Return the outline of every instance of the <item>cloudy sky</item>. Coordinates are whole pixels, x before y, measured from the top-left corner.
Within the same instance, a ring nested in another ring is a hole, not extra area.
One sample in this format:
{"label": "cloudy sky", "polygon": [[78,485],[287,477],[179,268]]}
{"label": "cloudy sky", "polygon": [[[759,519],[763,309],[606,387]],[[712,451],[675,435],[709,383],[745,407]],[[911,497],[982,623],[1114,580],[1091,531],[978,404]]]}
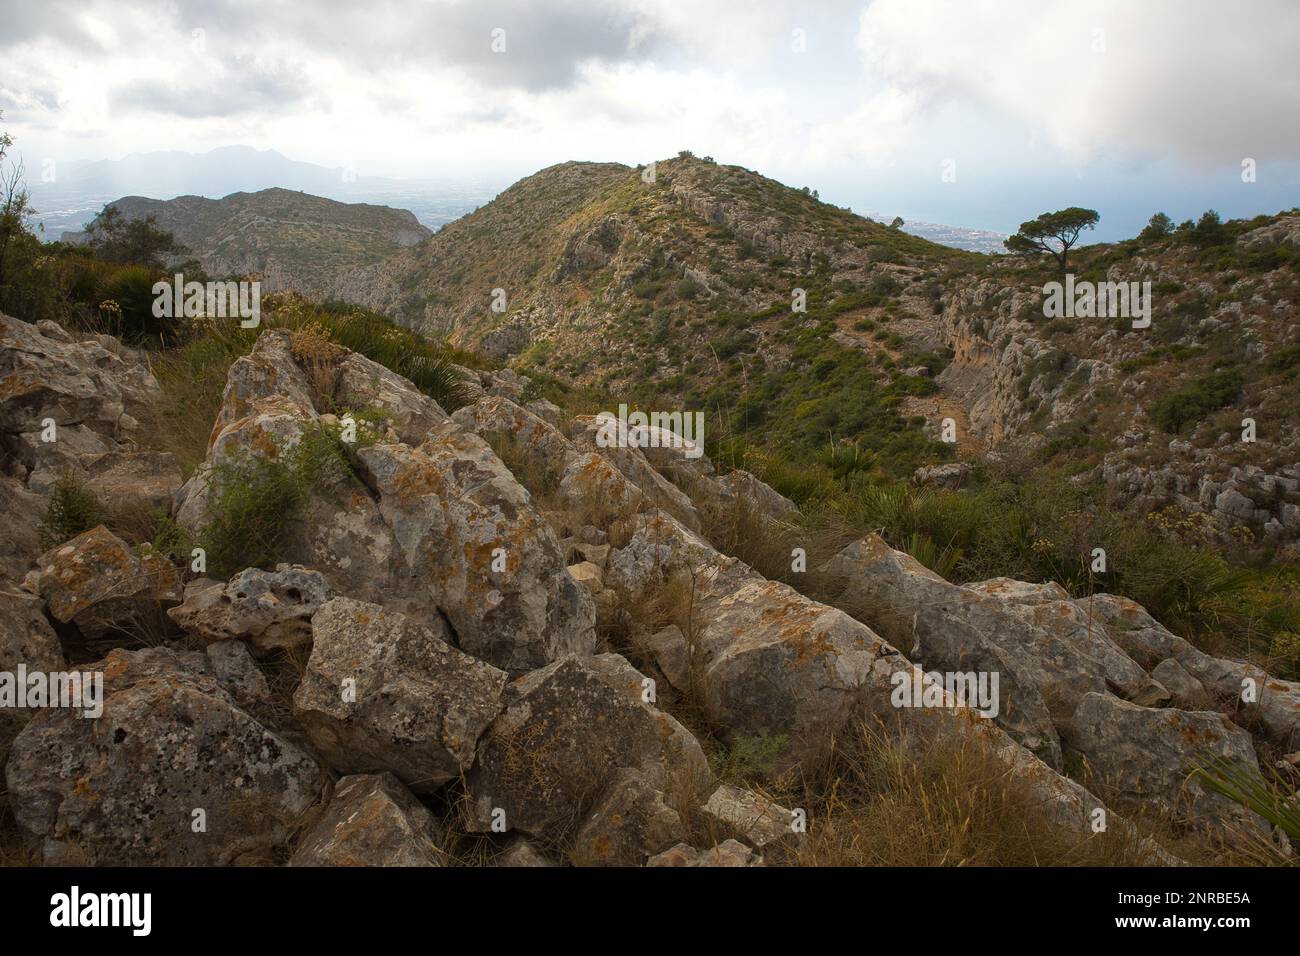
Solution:
{"label": "cloudy sky", "polygon": [[[30,170],[45,160],[111,159],[135,152],[245,144],[328,166],[352,165],[362,176],[515,178],[569,158],[637,163],[687,149],[819,190],[823,199],[865,211],[1007,231],[1044,209],[1083,204],[1102,211],[1101,239],[1130,235],[1158,208],[1182,220],[1210,206],[1235,217],[1300,205],[1300,9],[1295,0],[1068,0],[804,0],[546,0],[284,0],[44,0],[7,5],[0,37],[0,110]],[[1256,161],[1256,182],[1241,181],[1244,159]]]}

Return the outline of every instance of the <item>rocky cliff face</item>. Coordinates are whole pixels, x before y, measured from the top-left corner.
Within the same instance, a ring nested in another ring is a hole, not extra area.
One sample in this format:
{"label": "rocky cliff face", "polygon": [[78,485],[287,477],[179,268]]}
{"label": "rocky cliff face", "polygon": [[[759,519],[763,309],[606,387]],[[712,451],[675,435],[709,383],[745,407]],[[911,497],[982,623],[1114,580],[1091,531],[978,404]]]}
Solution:
{"label": "rocky cliff face", "polygon": [[[1267,257],[1254,271],[1208,270],[1187,247],[1168,244],[1145,255],[1109,253],[1079,265],[1080,279],[1098,282],[1151,282],[1151,328],[1135,330],[1132,318],[1076,317],[1052,320],[1044,317],[1042,288],[1009,262],[954,285],[945,297],[937,328],[954,357],[937,382],[967,409],[972,431],[990,442],[1058,447],[1143,513],[1172,506],[1207,525],[1208,532],[1222,540],[1247,540],[1293,552],[1300,535],[1296,480],[1300,475],[1300,434],[1292,413],[1298,399],[1295,365],[1300,333],[1295,310],[1300,284],[1284,256],[1276,266]],[[1242,254],[1261,256],[1294,245],[1295,217],[1284,217],[1243,234],[1235,244]]]}
{"label": "rocky cliff face", "polygon": [[[789,525],[795,506],[754,477],[670,447],[599,443],[597,420],[565,420],[543,402],[523,407],[519,380],[485,373],[476,401],[450,416],[409,382],[347,350],[306,357],[291,333],[269,329],[231,369],[204,465],[193,477],[121,478],[123,488],[150,498],[165,484],[177,522],[201,536],[223,503],[221,479],[228,464],[285,461],[326,434],[341,459],[284,537],[284,564],[214,577],[99,527],[43,550],[18,536],[0,572],[0,670],[55,671],[67,660],[103,679],[102,712],[86,717],[67,708],[34,708],[3,724],[7,794],[24,846],[49,863],[444,865],[457,835],[487,834],[502,864],[731,865],[782,859],[804,837],[791,810],[716,778],[699,739],[673,711],[689,698],[722,740],[775,739],[781,768],[813,768],[849,721],[873,714],[903,740],[966,739],[1028,785],[1067,833],[1126,827],[1125,814],[1155,810],[1232,839],[1275,840],[1266,821],[1187,777],[1190,765],[1211,758],[1256,776],[1262,756],[1300,748],[1300,686],[1195,649],[1127,600],[1103,595],[1074,601],[1058,586],[1000,579],[959,588],[873,536],[849,544],[820,570],[839,596],[824,604],[718,550],[702,529],[741,503],[774,535]],[[138,423],[154,392],[147,369],[114,342],[72,336],[0,318],[0,428],[6,448],[6,515],[20,527],[46,500],[42,474],[57,462],[93,474],[103,455],[141,454]],[[944,684],[944,671],[999,673],[1002,703],[980,718]],[[651,632],[637,611],[669,594],[677,624]],[[687,843],[691,815],[716,821],[717,845]],[[141,647],[133,624],[150,616],[162,622],[151,647]],[[354,414],[365,422],[355,441],[332,429]],[[900,700],[898,687],[920,687],[931,706]],[[1142,844],[1148,862],[1175,862],[1159,845]],[[38,444],[46,418],[68,437]]]}

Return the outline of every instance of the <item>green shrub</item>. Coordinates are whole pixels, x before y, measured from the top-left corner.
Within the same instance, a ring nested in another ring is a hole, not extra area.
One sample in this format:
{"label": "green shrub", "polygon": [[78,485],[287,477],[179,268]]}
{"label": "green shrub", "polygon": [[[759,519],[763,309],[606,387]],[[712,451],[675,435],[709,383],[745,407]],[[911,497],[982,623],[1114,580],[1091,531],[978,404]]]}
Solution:
{"label": "green shrub", "polygon": [[47,550],[63,543],[103,523],[104,512],[97,498],[79,480],[66,476],[58,479],[53,487],[47,508],[38,528],[41,547]]}
{"label": "green shrub", "polygon": [[1152,421],[1166,433],[1177,434],[1189,423],[1202,419],[1209,413],[1224,407],[1238,396],[1245,384],[1240,372],[1234,369],[1226,369],[1203,377],[1184,387],[1164,395],[1153,404],[1149,413]]}
{"label": "green shrub", "polygon": [[770,778],[777,761],[788,742],[788,735],[782,734],[771,735],[765,732],[754,736],[738,736],[731,747],[721,755],[717,762],[716,774],[719,778],[736,786],[745,787],[763,783]]}
{"label": "green shrub", "polygon": [[[181,338],[184,319],[153,316],[154,296],[153,287],[162,275],[155,270],[145,266],[126,266],[112,272],[102,284],[98,294],[104,305],[99,308],[107,332],[131,344],[155,347],[166,347],[174,344]],[[106,306],[109,302],[114,303],[116,307]]]}
{"label": "green shrub", "polygon": [[270,568],[282,559],[294,524],[302,515],[308,501],[351,473],[348,457],[339,439],[339,427],[318,426],[304,430],[297,444],[275,456],[245,455],[218,462],[207,474],[208,518],[197,537],[206,552],[209,569],[226,578],[248,567]]}

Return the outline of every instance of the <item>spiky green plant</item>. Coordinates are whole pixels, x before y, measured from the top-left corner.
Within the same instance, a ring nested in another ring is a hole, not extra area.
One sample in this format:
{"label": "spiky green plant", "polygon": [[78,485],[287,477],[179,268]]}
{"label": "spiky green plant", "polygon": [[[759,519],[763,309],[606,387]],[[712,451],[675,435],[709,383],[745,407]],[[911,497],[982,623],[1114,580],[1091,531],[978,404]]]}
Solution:
{"label": "spiky green plant", "polygon": [[1206,786],[1248,809],[1253,811],[1294,839],[1300,839],[1300,794],[1287,784],[1276,771],[1268,767],[1266,775],[1238,762],[1228,760],[1216,754],[1198,764],[1193,772]]}

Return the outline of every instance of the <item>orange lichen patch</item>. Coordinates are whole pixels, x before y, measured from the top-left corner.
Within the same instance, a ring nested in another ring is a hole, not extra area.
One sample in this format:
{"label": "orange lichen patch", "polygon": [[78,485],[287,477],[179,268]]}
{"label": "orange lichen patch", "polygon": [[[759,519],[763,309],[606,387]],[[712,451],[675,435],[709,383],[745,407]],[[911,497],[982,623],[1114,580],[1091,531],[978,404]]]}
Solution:
{"label": "orange lichen patch", "polygon": [[1213,743],[1220,739],[1218,734],[1208,727],[1202,730],[1198,730],[1193,726],[1189,725],[1182,728],[1180,734],[1185,741],[1192,745],[1201,746]]}
{"label": "orange lichen patch", "polygon": [[279,454],[280,448],[274,439],[264,428],[255,424],[247,440],[249,449],[269,459],[275,459]]}
{"label": "orange lichen patch", "polygon": [[787,638],[786,643],[795,649],[795,655],[793,659],[787,662],[787,666],[794,667],[830,655],[838,656],[839,652],[831,642],[828,635],[824,632],[819,633],[813,636],[805,632]]}
{"label": "orange lichen patch", "polygon": [[667,744],[674,735],[675,731],[672,723],[664,713],[660,712],[655,712],[655,718],[658,730],[661,746]]}
{"label": "orange lichen patch", "polygon": [[126,657],[114,651],[109,654],[105,665],[103,669],[105,680],[111,680],[124,674],[129,668],[129,662]]}
{"label": "orange lichen patch", "polygon": [[437,476],[431,467],[411,467],[403,468],[392,480],[398,501],[408,505],[417,499],[430,494],[437,494],[443,485],[441,476]]}
{"label": "orange lichen patch", "polygon": [[892,550],[886,542],[879,535],[871,534],[862,539],[864,546],[861,550],[864,557],[874,560],[887,556]]}
{"label": "orange lichen patch", "polygon": [[20,395],[28,394],[39,391],[46,386],[35,378],[30,378],[15,374],[0,381],[0,399],[10,399]]}

